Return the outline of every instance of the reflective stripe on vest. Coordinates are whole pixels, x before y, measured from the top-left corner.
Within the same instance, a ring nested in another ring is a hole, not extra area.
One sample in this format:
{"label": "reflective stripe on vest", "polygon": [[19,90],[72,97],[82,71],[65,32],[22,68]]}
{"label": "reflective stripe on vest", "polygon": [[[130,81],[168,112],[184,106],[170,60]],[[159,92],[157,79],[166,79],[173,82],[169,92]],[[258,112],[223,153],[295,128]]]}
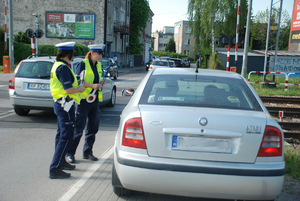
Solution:
{"label": "reflective stripe on vest", "polygon": [[[92,84],[94,83],[94,79],[95,77],[92,68],[90,64],[89,59],[84,59],[85,67],[85,74],[84,81],[87,83]],[[81,94],[81,98],[86,99],[86,97],[90,94],[93,89],[89,87],[85,87],[86,90]],[[101,83],[102,71],[101,63],[99,62],[97,62],[97,66],[96,64],[98,75],[99,73],[99,83]],[[102,91],[103,90],[99,89],[98,94],[98,99],[100,103],[102,100]]]}
{"label": "reflective stripe on vest", "polygon": [[[61,65],[65,65],[65,63],[61,62],[55,62],[53,66],[52,66],[50,78],[50,88],[51,94],[53,97],[53,99],[58,99],[67,95],[71,98],[75,99],[75,102],[79,104],[81,99],[80,98],[80,93],[68,94],[67,94],[58,78],[57,79],[56,72],[57,68]],[[74,88],[78,88],[78,82],[76,77],[73,71],[70,68],[70,71],[72,74],[74,78],[74,83],[73,81],[72,85]]]}

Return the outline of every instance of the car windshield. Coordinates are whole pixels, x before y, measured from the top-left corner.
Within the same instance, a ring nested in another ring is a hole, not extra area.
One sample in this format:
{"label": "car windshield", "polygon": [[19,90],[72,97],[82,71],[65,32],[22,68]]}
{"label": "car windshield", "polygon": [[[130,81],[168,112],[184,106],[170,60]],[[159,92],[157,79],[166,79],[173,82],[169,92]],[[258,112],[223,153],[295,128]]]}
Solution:
{"label": "car windshield", "polygon": [[168,62],[166,61],[155,61],[151,64],[155,65],[162,66],[168,66]]}
{"label": "car windshield", "polygon": [[254,95],[246,84],[242,79],[235,79],[212,76],[190,75],[152,75],[149,79],[143,92],[140,102],[140,104],[170,105],[204,107],[250,110],[263,111],[259,104]]}
{"label": "car windshield", "polygon": [[109,60],[107,59],[103,59],[103,57],[100,61],[102,66],[109,66]]}
{"label": "car windshield", "polygon": [[29,62],[23,61],[20,66],[18,72],[17,71],[16,77],[31,78],[50,78],[50,74],[53,64],[52,62],[42,61]]}

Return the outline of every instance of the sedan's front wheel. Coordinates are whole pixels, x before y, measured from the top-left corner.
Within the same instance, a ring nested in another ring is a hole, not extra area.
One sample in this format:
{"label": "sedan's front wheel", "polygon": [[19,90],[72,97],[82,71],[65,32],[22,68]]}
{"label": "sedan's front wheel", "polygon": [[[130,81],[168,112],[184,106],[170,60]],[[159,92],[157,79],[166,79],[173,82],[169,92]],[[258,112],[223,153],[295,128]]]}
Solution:
{"label": "sedan's front wheel", "polygon": [[15,107],[14,108],[15,113],[19,115],[20,116],[25,116],[29,114],[30,110],[30,109],[21,108]]}
{"label": "sedan's front wheel", "polygon": [[116,100],[116,90],[117,89],[113,88],[111,94],[111,98],[108,104],[106,104],[110,107],[114,107]]}

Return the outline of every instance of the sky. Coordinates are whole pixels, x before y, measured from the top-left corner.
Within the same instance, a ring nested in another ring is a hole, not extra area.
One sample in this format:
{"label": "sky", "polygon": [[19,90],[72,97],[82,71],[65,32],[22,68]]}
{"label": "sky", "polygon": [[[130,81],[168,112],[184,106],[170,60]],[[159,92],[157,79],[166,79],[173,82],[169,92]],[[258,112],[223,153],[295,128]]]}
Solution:
{"label": "sky", "polygon": [[[188,20],[187,9],[188,11],[188,1],[190,0],[148,0],[149,2],[150,7],[154,14],[153,18],[152,31],[153,32],[162,30],[164,26],[174,26],[174,23],[184,20]],[[252,0],[252,7],[253,15],[254,15],[259,11],[263,11],[270,7],[271,0]],[[292,16],[292,12],[294,1],[295,0],[283,0],[283,10],[287,10],[290,15],[290,17]],[[273,0],[273,5],[274,3],[275,7],[279,7],[280,5],[277,0]]]}

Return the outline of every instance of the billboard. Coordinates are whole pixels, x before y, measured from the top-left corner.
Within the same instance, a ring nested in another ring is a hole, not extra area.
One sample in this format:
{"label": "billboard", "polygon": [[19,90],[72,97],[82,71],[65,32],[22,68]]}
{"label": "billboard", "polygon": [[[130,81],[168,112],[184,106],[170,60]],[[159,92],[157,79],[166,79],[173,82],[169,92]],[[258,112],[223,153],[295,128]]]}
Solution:
{"label": "billboard", "polygon": [[300,0],[295,0],[294,3],[293,14],[292,19],[291,36],[291,43],[299,43],[300,41]]}
{"label": "billboard", "polygon": [[45,37],[52,38],[56,38],[79,39],[91,39],[91,40],[95,39],[95,14],[93,13],[75,13],[57,12],[53,12],[47,11],[45,14]]}

